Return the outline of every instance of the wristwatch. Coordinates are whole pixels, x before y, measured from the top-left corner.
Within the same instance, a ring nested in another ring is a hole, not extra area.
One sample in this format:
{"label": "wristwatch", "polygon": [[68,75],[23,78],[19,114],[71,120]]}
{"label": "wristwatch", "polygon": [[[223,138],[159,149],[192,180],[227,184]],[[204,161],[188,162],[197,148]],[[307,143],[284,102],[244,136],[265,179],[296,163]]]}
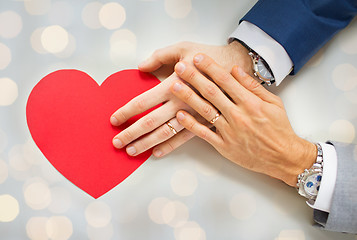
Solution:
{"label": "wristwatch", "polygon": [[267,84],[268,86],[272,85],[275,81],[274,75],[273,74],[269,66],[263,58],[257,53],[242,41],[238,39],[234,39],[237,41],[243,46],[248,49],[249,53],[248,53],[252,60],[253,64],[253,66],[254,76],[258,78],[261,82],[261,84]]}
{"label": "wristwatch", "polygon": [[265,83],[269,86],[275,82],[275,79],[272,72],[267,64],[262,57],[252,50],[248,53],[251,58],[253,62],[253,65],[254,75],[263,82],[260,83],[263,84]]}
{"label": "wristwatch", "polygon": [[310,169],[305,169],[304,172],[298,175],[297,189],[299,194],[307,198],[309,202],[313,204],[316,199],[320,186],[322,178],[323,170],[323,154],[321,145],[318,143],[316,143],[317,151],[318,152],[316,161]]}

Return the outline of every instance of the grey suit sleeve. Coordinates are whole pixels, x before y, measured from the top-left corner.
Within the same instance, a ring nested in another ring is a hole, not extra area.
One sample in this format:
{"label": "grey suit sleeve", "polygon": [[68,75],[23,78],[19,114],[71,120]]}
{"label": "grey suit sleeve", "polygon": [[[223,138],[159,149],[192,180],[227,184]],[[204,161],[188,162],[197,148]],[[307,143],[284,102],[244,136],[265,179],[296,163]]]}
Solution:
{"label": "grey suit sleeve", "polygon": [[327,230],[340,232],[344,232],[357,234],[357,145],[334,142],[328,142],[335,147],[337,155],[338,163],[336,183],[333,195],[331,208],[330,209],[330,213],[323,212],[318,210],[314,210],[314,220],[321,225]]}

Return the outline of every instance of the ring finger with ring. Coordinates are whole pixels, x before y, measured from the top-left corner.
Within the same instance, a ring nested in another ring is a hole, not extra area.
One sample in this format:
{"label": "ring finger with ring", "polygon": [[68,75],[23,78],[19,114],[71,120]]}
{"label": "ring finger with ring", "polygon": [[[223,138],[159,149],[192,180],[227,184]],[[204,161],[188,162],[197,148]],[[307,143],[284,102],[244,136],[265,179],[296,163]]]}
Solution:
{"label": "ring finger with ring", "polygon": [[136,141],[131,144],[128,145],[126,149],[128,155],[135,156],[161,143],[169,139],[175,135],[183,129],[183,126],[178,122],[176,118],[173,118],[157,128],[149,134]]}

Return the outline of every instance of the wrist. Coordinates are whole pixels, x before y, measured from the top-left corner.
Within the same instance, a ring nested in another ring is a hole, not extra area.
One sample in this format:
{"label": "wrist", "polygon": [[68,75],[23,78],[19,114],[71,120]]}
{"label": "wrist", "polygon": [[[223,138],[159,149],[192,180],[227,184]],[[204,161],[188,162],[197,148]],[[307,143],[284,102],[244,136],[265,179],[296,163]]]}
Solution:
{"label": "wrist", "polygon": [[[231,55],[231,61],[240,67],[247,73],[254,78],[253,65],[250,55],[249,57],[249,50],[240,43],[241,42],[235,41],[231,41],[226,47]],[[230,72],[233,69],[229,69]]]}
{"label": "wrist", "polygon": [[299,139],[293,143],[289,151],[285,155],[285,163],[287,164],[284,169],[284,172],[282,180],[286,183],[291,186],[296,187],[298,175],[306,169],[310,169],[316,160],[317,154],[317,150],[316,145],[304,139],[298,138]]}

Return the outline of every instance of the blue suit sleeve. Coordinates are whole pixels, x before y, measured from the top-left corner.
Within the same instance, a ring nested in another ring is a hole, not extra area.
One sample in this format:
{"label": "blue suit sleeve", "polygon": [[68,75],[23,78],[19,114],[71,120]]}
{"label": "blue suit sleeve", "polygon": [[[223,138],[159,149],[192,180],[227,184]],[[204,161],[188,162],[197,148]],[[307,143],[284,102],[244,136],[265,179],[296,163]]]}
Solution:
{"label": "blue suit sleeve", "polygon": [[357,0],[265,0],[260,0],[254,6],[241,20],[253,23],[273,38],[283,46],[289,55],[294,64],[294,73],[298,72],[305,63],[328,41],[339,31],[347,26],[357,13]]}

